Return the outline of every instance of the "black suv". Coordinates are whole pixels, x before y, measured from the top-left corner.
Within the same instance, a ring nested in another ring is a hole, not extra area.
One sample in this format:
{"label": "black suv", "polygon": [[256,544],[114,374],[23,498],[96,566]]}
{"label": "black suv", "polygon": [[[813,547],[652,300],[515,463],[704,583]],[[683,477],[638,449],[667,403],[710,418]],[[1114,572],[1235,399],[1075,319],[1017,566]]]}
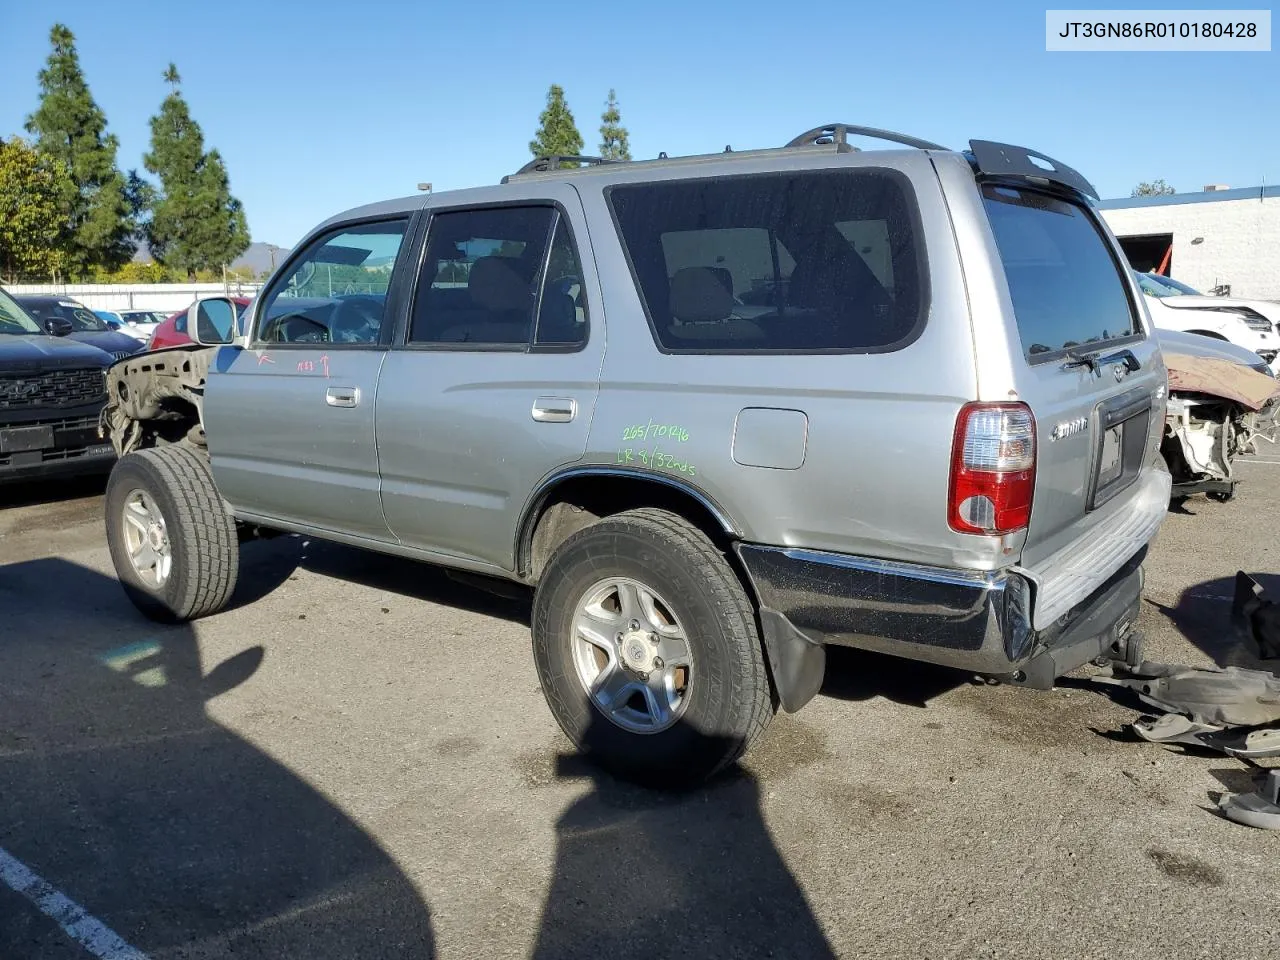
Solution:
{"label": "black suv", "polygon": [[142,352],[146,346],[140,339],[113,330],[89,308],[64,296],[36,295],[20,295],[11,298],[46,332],[57,337],[65,337],[85,343],[104,351],[117,360]]}
{"label": "black suv", "polygon": [[111,443],[99,436],[99,416],[106,400],[105,369],[114,361],[108,353],[88,344],[49,335],[6,293],[0,288],[0,482],[57,474],[105,472],[116,459]]}

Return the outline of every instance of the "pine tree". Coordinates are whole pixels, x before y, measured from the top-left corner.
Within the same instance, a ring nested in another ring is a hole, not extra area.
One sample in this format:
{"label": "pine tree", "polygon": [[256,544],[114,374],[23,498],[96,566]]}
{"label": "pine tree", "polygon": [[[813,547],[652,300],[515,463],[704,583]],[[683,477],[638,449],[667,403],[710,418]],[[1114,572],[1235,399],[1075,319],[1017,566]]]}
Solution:
{"label": "pine tree", "polygon": [[106,133],[106,117],[92,96],[80,66],[74,36],[64,24],[54,24],[50,33],[52,51],[38,77],[42,96],[37,110],[25,120],[25,129],[35,136],[37,148],[67,170],[70,176],[64,181],[58,208],[62,222],[57,244],[68,272],[75,276],[87,275],[93,267],[118,267],[129,259],[134,249],[130,239],[133,227],[130,221],[124,178],[116,165],[118,138]]}
{"label": "pine tree", "polygon": [[[563,89],[559,85],[551,84],[546,99],[546,106],[539,116],[539,127],[529,148],[534,157],[549,156],[579,156],[584,148],[584,141],[575,124],[574,118],[565,101]],[[562,166],[573,167],[573,163],[563,163]]]}
{"label": "pine tree", "polygon": [[601,125],[599,129],[601,139],[600,154],[602,158],[614,160],[632,160],[629,145],[629,134],[625,127],[621,127],[621,119],[615,90],[610,88],[605,110],[601,116]]}
{"label": "pine tree", "polygon": [[153,258],[161,264],[185,271],[193,281],[198,271],[225,266],[248,248],[250,240],[242,203],[230,194],[228,174],[218,151],[205,152],[202,132],[179,89],[181,78],[172,62],[163,76],[172,89],[162,103],[159,114],[151,118],[151,150],[144,158],[144,167],[160,181],[152,202],[152,219],[145,229]]}

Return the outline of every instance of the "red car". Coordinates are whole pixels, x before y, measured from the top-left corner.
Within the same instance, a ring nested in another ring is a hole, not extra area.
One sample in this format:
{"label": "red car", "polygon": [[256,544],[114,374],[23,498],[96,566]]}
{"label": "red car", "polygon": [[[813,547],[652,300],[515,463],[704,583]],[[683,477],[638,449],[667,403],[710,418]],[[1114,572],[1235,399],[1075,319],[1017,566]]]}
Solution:
{"label": "red car", "polygon": [[[154,350],[188,344],[194,342],[187,332],[188,307],[171,315],[154,329],[147,343],[147,350]],[[237,323],[241,320],[246,308],[251,302],[250,298],[234,297],[230,299],[237,304]]]}

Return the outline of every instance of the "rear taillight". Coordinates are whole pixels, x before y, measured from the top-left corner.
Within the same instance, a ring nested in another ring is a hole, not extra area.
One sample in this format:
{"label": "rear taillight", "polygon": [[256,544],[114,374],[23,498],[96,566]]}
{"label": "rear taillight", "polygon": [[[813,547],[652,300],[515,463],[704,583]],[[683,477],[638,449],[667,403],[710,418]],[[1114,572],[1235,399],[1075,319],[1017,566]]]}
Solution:
{"label": "rear taillight", "polygon": [[1035,419],[1029,407],[1020,403],[972,403],[963,407],[958,415],[953,445],[948,511],[949,525],[958,532],[986,535],[1008,534],[1025,528],[1029,523],[1035,479]]}

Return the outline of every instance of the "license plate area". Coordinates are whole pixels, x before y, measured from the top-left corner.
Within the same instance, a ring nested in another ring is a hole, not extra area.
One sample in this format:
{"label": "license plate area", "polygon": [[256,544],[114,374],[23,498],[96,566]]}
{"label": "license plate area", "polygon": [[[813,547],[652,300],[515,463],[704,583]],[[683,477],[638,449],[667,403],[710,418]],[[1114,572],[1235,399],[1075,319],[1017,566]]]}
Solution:
{"label": "license plate area", "polygon": [[1124,394],[1104,402],[1097,407],[1095,443],[1088,508],[1092,510],[1102,505],[1124,490],[1137,479],[1142,469],[1151,417],[1151,401],[1148,391],[1141,390]]}
{"label": "license plate area", "polygon": [[54,445],[54,432],[52,424],[0,429],[0,455],[47,449]]}

